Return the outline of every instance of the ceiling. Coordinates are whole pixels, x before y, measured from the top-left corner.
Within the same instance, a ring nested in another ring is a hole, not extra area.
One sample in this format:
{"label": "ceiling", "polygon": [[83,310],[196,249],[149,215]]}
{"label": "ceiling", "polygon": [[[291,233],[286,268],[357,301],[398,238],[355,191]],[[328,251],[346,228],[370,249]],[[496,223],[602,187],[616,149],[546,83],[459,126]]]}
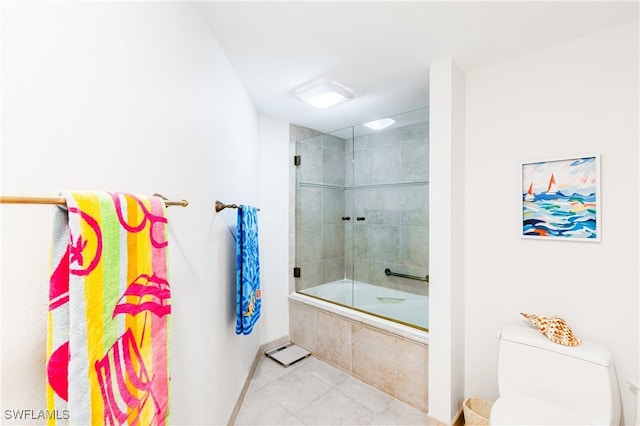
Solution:
{"label": "ceiling", "polygon": [[[450,57],[465,71],[499,62],[618,25],[638,18],[638,2],[587,1],[577,2],[555,1],[551,2],[415,1],[362,2],[358,1],[325,2],[311,1],[283,2],[260,1],[252,2],[201,2],[207,18],[228,58],[260,113],[269,116],[322,131],[330,131],[427,106],[428,100],[428,66]],[[317,109],[307,105],[294,96],[295,89],[318,78],[329,78],[349,88],[356,94],[353,100],[325,109]]]}

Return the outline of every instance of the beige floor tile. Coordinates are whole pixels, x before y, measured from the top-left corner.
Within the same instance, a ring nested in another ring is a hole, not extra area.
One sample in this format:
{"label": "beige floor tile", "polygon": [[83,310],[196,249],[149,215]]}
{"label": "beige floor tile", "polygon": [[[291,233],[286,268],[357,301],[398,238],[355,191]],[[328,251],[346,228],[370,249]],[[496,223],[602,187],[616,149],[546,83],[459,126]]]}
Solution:
{"label": "beige floor tile", "polygon": [[248,392],[235,424],[238,425],[292,425],[301,424],[301,421],[285,408],[269,397],[268,393],[261,389],[257,389]]}
{"label": "beige floor tile", "polygon": [[349,375],[343,371],[313,357],[307,358],[287,368],[281,366],[269,358],[262,357],[235,424],[240,425],[417,425],[426,425],[426,414],[408,405]]}
{"label": "beige floor tile", "polygon": [[375,413],[379,413],[389,407],[394,400],[394,398],[379,390],[359,380],[352,377],[349,377],[335,388],[337,390],[358,402]]}
{"label": "beige floor tile", "polygon": [[318,379],[298,369],[284,375],[277,380],[267,384],[259,389],[267,392],[270,398],[274,400],[293,413],[299,410],[329,391],[331,387]]}
{"label": "beige floor tile", "polygon": [[426,425],[427,418],[426,414],[400,401],[394,400],[386,409],[372,417],[371,425],[418,425],[422,426]]}
{"label": "beige floor tile", "polygon": [[328,392],[302,409],[296,412],[296,416],[308,425],[370,425],[373,414],[371,411],[352,399],[334,389]]}
{"label": "beige floor tile", "polygon": [[266,384],[278,379],[286,374],[287,374],[302,366],[302,363],[306,361],[305,359],[286,368],[279,364],[275,361],[263,355],[257,367],[250,385],[250,389],[258,389]]}
{"label": "beige floor tile", "polygon": [[301,371],[303,371],[330,386],[334,386],[338,385],[346,380],[350,377],[348,374],[341,370],[317,359],[313,357],[309,357],[309,360],[299,367]]}

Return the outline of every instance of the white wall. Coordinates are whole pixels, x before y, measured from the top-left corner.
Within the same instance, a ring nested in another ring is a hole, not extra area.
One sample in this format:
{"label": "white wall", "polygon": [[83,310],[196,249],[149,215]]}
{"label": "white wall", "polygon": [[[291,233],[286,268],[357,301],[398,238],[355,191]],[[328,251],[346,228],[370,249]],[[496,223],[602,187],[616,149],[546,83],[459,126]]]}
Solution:
{"label": "white wall", "polygon": [[[263,323],[261,343],[268,343],[289,334],[288,298],[289,248],[289,161],[293,161],[289,154],[289,123],[283,122],[262,116],[259,121],[260,141],[259,205],[261,209],[259,220],[260,229],[261,285],[270,291],[263,291],[262,319]],[[261,226],[265,223],[269,226]]]}
{"label": "white wall", "polygon": [[[60,188],[124,191],[148,194],[159,192],[173,199],[188,199],[188,208],[172,207],[168,210],[170,275],[173,294],[172,341],[172,424],[226,424],[259,344],[286,331],[286,323],[273,325],[269,303],[265,303],[266,316],[251,336],[235,336],[235,246],[230,229],[235,228],[235,209],[214,213],[214,200],[263,205],[262,229],[269,228],[269,197],[259,197],[260,164],[259,149],[259,117],[197,5],[174,3],[16,3],[5,3],[2,24],[3,55],[2,70],[2,193],[53,194]],[[2,297],[2,409],[44,409],[46,324],[51,206],[2,205]],[[267,255],[263,288],[268,301],[277,293],[269,288],[280,279]],[[283,149],[287,150],[287,136],[283,135]],[[286,293],[286,279],[282,279],[282,288]]]}
{"label": "white wall", "polygon": [[[497,333],[505,323],[520,322],[520,311],[564,317],[579,337],[599,342],[609,347],[613,354],[623,401],[625,423],[633,422],[635,406],[627,378],[638,379],[639,277],[638,207],[639,73],[638,21],[466,74],[466,254],[466,394],[493,399],[497,397]],[[520,239],[521,227],[519,175],[521,162],[584,154],[601,153],[602,243],[535,241]]]}
{"label": "white wall", "polygon": [[454,420],[464,399],[464,353],[460,348],[464,346],[464,277],[465,273],[464,216],[465,211],[464,200],[465,157],[464,134],[464,111],[465,101],[464,74],[451,58],[430,66],[429,123],[430,142],[429,199],[430,212],[429,223],[430,306],[429,313],[429,421],[447,424]]}

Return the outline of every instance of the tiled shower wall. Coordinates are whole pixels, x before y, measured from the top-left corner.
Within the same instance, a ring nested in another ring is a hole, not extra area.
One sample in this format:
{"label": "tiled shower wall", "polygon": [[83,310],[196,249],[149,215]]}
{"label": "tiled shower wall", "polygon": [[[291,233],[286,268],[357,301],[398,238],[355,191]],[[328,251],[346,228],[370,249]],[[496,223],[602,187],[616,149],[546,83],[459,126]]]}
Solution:
{"label": "tiled shower wall", "polygon": [[353,251],[347,250],[346,263],[347,278],[428,296],[428,284],[424,282],[385,275],[384,270],[388,268],[395,272],[419,276],[427,276],[429,269],[428,178],[429,174],[428,141],[428,123],[419,123],[411,125],[373,133],[346,141],[346,167],[350,168],[353,158],[353,174],[347,172],[346,208],[353,211],[355,216],[365,217],[364,221],[352,221],[346,225],[347,246],[351,245],[350,236],[353,230]]}
{"label": "tiled shower wall", "polygon": [[296,201],[296,241],[296,266],[301,268],[301,276],[298,280],[298,289],[304,289],[325,283],[343,279],[345,275],[345,227],[341,218],[345,213],[345,200],[344,196],[345,178],[344,160],[345,156],[345,140],[337,137],[323,134],[298,142],[297,154],[301,156],[303,162],[297,168],[299,186]]}
{"label": "tiled shower wall", "polygon": [[296,141],[302,139],[309,138],[315,136],[321,135],[322,133],[311,129],[296,125],[290,123],[289,130],[289,221],[289,293],[296,291],[296,281],[301,279],[294,279],[292,272],[295,265],[296,267],[296,215],[297,208],[296,196],[296,167],[293,162],[293,158],[296,153]]}
{"label": "tiled shower wall", "polygon": [[[301,267],[301,278],[290,280],[290,291],[294,291],[295,281],[299,290],[345,278],[356,280],[415,293],[428,295],[428,283],[396,277],[389,277],[384,274],[385,268],[402,273],[420,276],[428,275],[428,173],[428,123],[419,123],[357,137],[353,139],[343,139],[294,125],[290,125],[290,147],[291,159],[296,152],[296,141],[305,138],[298,146],[297,153],[302,156],[302,165],[295,167],[291,161],[290,202],[290,270],[295,266]],[[296,168],[299,180],[303,182],[296,200]],[[350,221],[341,221],[343,215],[352,216]],[[358,216],[365,217],[365,221],[355,221]]]}

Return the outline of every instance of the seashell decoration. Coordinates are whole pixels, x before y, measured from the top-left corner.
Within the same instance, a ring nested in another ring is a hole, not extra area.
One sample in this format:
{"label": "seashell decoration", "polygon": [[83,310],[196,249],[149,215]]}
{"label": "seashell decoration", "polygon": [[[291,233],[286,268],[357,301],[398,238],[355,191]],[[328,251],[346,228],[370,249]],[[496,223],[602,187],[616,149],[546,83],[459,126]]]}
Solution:
{"label": "seashell decoration", "polygon": [[550,317],[540,317],[533,314],[521,313],[522,316],[530,320],[533,325],[543,334],[553,342],[556,343],[567,346],[578,346],[582,341],[574,335],[571,329],[564,319],[556,316]]}

